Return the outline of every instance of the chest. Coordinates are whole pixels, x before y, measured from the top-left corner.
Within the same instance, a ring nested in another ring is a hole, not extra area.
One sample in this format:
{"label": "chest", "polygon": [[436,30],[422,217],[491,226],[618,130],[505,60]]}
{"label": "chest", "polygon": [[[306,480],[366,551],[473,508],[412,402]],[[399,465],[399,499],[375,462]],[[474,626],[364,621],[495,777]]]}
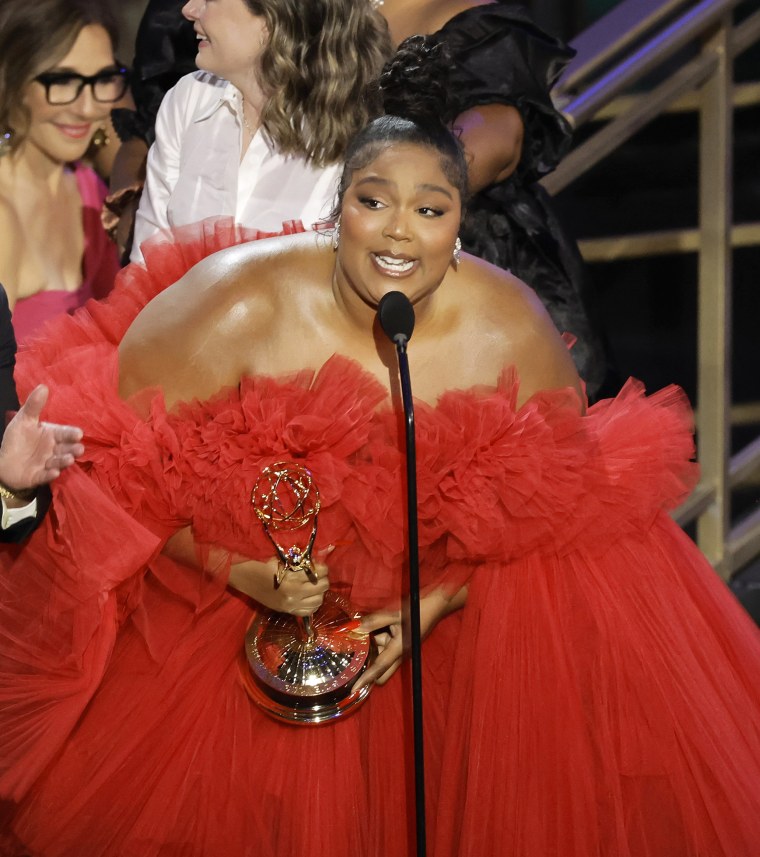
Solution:
{"label": "chest", "polygon": [[[245,374],[261,374],[278,376],[297,372],[305,367],[312,368],[322,366],[337,353],[354,361],[377,380],[400,403],[399,360],[395,347],[376,325],[376,329],[364,336],[341,336],[336,347],[337,337],[326,326],[302,324],[286,335],[280,330],[265,342],[251,345],[250,361]],[[467,389],[481,385],[495,386],[505,364],[505,354],[484,347],[482,342],[458,335],[428,337],[416,334],[410,341],[406,352],[414,398],[433,405],[447,389]]]}
{"label": "chest", "polygon": [[82,202],[74,176],[69,174],[55,195],[31,188],[27,193],[16,193],[14,201],[18,216],[23,250],[19,257],[17,280],[17,298],[27,297],[39,292],[56,290],[75,291],[81,286],[83,274],[83,258],[85,243]]}
{"label": "chest", "polygon": [[238,118],[225,104],[207,120],[190,124],[184,131],[177,164],[167,164],[171,189],[167,204],[167,220],[174,227],[196,222],[210,216],[228,216],[244,226],[273,232],[280,231],[284,222],[300,219],[307,227],[329,211],[337,178],[337,167],[317,168],[301,156],[286,156],[271,147],[260,129],[241,154],[242,127]]}

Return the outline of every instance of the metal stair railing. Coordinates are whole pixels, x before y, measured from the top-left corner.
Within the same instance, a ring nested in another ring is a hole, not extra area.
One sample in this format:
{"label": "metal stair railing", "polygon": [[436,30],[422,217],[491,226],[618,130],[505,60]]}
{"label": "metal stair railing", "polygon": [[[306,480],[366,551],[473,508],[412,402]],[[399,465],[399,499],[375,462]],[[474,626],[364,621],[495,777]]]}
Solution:
{"label": "metal stair railing", "polygon": [[[702,477],[699,485],[674,516],[682,525],[697,520],[697,542],[721,575],[726,578],[760,554],[760,508],[731,526],[731,491],[760,470],[760,437],[731,458],[731,336],[732,246],[760,245],[760,223],[732,225],[734,59],[760,39],[760,9],[753,12],[758,0],[626,0],[575,41],[579,52],[554,91],[555,100],[574,127],[610,114],[614,117],[571,152],[542,183],[554,195],[578,178],[656,117],[687,99],[699,110],[699,228],[635,236],[620,236],[590,242],[598,260],[670,251],[698,253],[698,323],[697,438]],[[627,93],[659,74],[660,82],[643,92]],[[733,19],[738,11],[747,16],[736,25]],[[757,97],[758,87],[749,87]]]}

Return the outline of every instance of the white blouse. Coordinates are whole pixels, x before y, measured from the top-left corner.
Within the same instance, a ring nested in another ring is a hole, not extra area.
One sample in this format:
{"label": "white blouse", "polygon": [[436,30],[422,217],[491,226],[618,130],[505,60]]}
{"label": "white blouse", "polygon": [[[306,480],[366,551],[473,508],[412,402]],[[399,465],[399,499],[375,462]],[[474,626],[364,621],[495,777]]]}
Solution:
{"label": "white blouse", "polygon": [[160,230],[196,222],[214,215],[228,215],[244,226],[278,232],[285,221],[300,220],[307,229],[328,216],[333,205],[340,169],[339,164],[319,169],[302,157],[277,153],[260,128],[240,161],[243,131],[241,94],[232,84],[209,73],[199,71],[183,77],[164,97],[157,116],[155,141],[148,154],[146,180],[136,217],[131,261],[141,261],[140,244]]}

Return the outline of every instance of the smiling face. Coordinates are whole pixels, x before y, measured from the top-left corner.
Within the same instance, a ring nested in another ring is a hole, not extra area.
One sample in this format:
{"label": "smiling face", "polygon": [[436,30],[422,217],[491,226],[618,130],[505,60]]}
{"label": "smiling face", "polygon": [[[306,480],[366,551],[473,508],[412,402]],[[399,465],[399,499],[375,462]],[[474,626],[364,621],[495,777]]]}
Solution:
{"label": "smiling face", "polygon": [[182,9],[183,15],[193,22],[198,41],[198,51],[196,62],[198,68],[212,73],[232,82],[239,88],[245,88],[246,83],[256,72],[258,61],[269,38],[264,18],[254,15],[244,0],[189,0]]}
{"label": "smiling face", "polygon": [[342,200],[339,246],[336,261],[336,285],[346,301],[358,299],[374,309],[385,294],[395,290],[402,291],[414,304],[432,294],[441,283],[452,262],[452,254],[461,221],[461,202],[459,192],[448,179],[441,166],[441,155],[432,148],[414,143],[397,143],[386,148],[367,166],[355,170]]}
{"label": "smiling face", "polygon": [[[58,106],[47,103],[45,88],[39,81],[32,81],[27,85],[23,102],[29,113],[30,122],[24,143],[29,151],[36,151],[54,163],[67,163],[81,158],[89,146],[94,131],[104,122],[113,105],[95,101],[91,88],[86,86],[73,103]],[[111,40],[106,30],[99,25],[92,24],[82,28],[69,52],[52,67],[44,69],[45,72],[72,72],[87,76],[115,68]]]}

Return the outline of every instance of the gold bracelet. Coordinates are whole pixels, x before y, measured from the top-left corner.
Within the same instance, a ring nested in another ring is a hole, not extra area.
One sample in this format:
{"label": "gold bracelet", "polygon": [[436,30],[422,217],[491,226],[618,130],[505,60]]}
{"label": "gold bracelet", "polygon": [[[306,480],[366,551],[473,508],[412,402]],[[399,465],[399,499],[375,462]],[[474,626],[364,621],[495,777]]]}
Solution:
{"label": "gold bracelet", "polygon": [[14,500],[27,503],[31,502],[34,498],[36,493],[36,489],[21,489],[15,490],[11,489],[2,483],[0,483],[0,497],[9,500]]}

